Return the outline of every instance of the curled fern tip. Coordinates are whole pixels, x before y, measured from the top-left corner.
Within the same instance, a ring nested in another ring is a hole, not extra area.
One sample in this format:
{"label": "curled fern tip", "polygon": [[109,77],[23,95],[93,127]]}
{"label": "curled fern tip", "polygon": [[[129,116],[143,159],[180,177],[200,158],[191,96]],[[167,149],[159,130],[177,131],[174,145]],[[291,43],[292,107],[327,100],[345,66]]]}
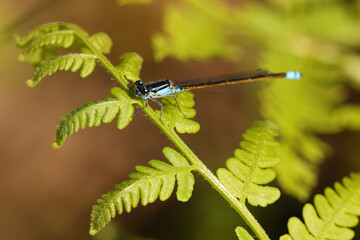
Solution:
{"label": "curled fern tip", "polygon": [[93,236],[98,232],[94,230],[89,230],[89,234]]}
{"label": "curled fern tip", "polygon": [[27,86],[30,87],[34,87],[35,85],[33,81],[31,80],[27,80],[26,83]]}
{"label": "curled fern tip", "polygon": [[53,148],[56,149],[60,148],[62,146],[60,145],[56,142],[55,141],[52,145]]}

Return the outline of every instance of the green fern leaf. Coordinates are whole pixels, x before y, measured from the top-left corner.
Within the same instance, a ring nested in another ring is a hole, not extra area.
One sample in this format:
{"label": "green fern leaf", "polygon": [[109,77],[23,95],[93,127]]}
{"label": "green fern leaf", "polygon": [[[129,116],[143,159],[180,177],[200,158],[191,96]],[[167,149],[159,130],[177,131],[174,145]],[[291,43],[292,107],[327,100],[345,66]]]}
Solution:
{"label": "green fern leaf", "polygon": [[218,178],[239,201],[245,203],[246,198],[252,206],[260,206],[264,207],[276,201],[280,196],[280,191],[276,188],[268,186],[260,186],[260,184],[266,184],[275,179],[276,175],[275,171],[269,167],[274,167],[279,161],[279,158],[276,157],[276,149],[279,145],[273,138],[278,135],[275,126],[269,122],[257,122],[243,134],[244,141],[240,142],[241,149],[236,149],[234,153],[234,157],[227,160],[226,165],[228,169],[220,168],[217,172]]}
{"label": "green fern leaf", "polygon": [[[176,94],[176,98],[179,105],[181,109],[181,113],[173,97],[167,97],[161,100],[166,104],[163,108],[163,117],[162,117],[164,124],[171,128],[175,128],[179,133],[195,133],[199,131],[200,125],[196,122],[189,119],[195,117],[197,111],[193,107],[195,104],[194,99],[193,101],[194,94],[190,92],[184,92]],[[156,112],[160,115],[160,111]]]}
{"label": "green fern leaf", "polygon": [[95,67],[96,61],[97,56],[92,54],[76,53],[78,54],[69,54],[61,56],[55,57],[47,61],[47,63],[39,66],[35,71],[34,77],[30,80],[27,81],[27,85],[31,87],[35,86],[43,78],[48,75],[52,75],[54,73],[58,70],[70,70],[73,72],[77,71],[82,65],[82,69],[80,75],[85,78],[92,73]]}
{"label": "green fern leaf", "polygon": [[344,240],[351,239],[354,237],[354,233],[349,227],[355,227],[358,223],[358,218],[360,215],[360,174],[351,174],[350,178],[345,177],[341,183],[336,182],[334,189],[328,188],[325,189],[325,195],[317,194],[314,199],[314,206],[311,204],[306,204],[303,209],[303,216],[305,221],[305,225],[302,221],[295,217],[289,218],[288,226],[289,234],[284,235],[280,240],[294,239],[292,240],[313,239],[325,239]]}
{"label": "green fern leaf", "polygon": [[140,79],[140,72],[142,65],[143,59],[141,56],[134,52],[130,52],[124,54],[120,56],[120,63],[115,67],[118,69],[120,74],[125,75],[128,80],[136,81]]}
{"label": "green fern leaf", "polygon": [[56,141],[53,145],[54,148],[58,148],[62,146],[67,136],[69,136],[76,132],[81,128],[83,129],[87,126],[90,127],[94,126],[98,126],[102,123],[108,123],[112,121],[116,116],[119,112],[119,115],[117,125],[118,129],[122,129],[126,127],[132,119],[132,117],[134,110],[132,105],[132,101],[125,92],[119,88],[115,87],[111,89],[111,93],[117,98],[105,98],[101,100],[93,102],[89,102],[78,108],[59,120],[59,124],[56,130]]}
{"label": "green fern leaf", "polygon": [[254,239],[245,229],[241,227],[237,227],[235,230],[237,236],[239,240],[254,240]]}
{"label": "green fern leaf", "polygon": [[140,166],[136,167],[137,172],[130,174],[130,180],[125,181],[118,185],[116,185],[114,190],[102,196],[102,199],[98,200],[98,205],[94,206],[91,215],[91,223],[90,234],[94,235],[110,221],[112,217],[115,217],[116,209],[120,215],[124,211],[129,212],[138,205],[140,199],[143,206],[153,202],[159,198],[162,202],[168,199],[173,191],[177,181],[177,189],[176,196],[179,201],[188,201],[191,196],[193,190],[194,180],[193,174],[190,172],[196,168],[190,165],[188,161],[180,154],[171,148],[167,147],[163,149],[164,156],[169,160],[170,164],[157,160],[151,160],[148,164],[152,167]]}
{"label": "green fern leaf", "polygon": [[89,38],[89,41],[94,45],[97,50],[101,52],[106,54],[111,52],[110,51],[112,46],[112,41],[108,35],[104,33],[96,33]]}

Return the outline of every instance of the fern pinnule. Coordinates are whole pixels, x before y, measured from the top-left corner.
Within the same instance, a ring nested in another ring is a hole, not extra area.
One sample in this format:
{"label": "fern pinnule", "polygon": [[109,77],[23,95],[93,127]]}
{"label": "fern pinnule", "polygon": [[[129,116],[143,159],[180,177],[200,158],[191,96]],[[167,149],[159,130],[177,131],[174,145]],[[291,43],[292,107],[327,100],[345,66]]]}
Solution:
{"label": "fern pinnule", "polygon": [[119,59],[120,59],[120,63],[116,66],[117,70],[122,74],[125,75],[128,80],[132,80],[134,82],[140,79],[140,71],[142,66],[143,58],[138,54],[134,52],[129,52],[121,55]]}
{"label": "fern pinnule", "polygon": [[104,33],[100,32],[93,35],[89,38],[89,41],[94,45],[97,50],[101,52],[106,54],[110,52],[112,45],[112,41],[108,35]]}
{"label": "fern pinnule", "polygon": [[54,73],[58,70],[68,70],[70,69],[73,73],[82,67],[80,74],[80,76],[84,78],[91,74],[95,68],[97,56],[93,54],[77,53],[72,54],[68,54],[56,57],[49,60],[44,64],[40,65],[39,67],[35,69],[35,73],[33,78],[27,81],[28,86],[32,87],[39,83],[41,79],[48,75],[52,75]]}
{"label": "fern pinnule", "polygon": [[119,112],[119,115],[117,125],[118,129],[122,129],[126,127],[132,119],[134,109],[132,105],[132,101],[125,92],[119,88],[115,87],[111,89],[112,94],[118,99],[110,98],[105,98],[101,100],[93,102],[89,102],[71,112],[72,113],[67,114],[65,118],[61,118],[57,127],[56,132],[56,140],[52,147],[57,148],[61,147],[67,137],[78,131],[81,127],[83,130],[86,126],[90,127],[94,126],[98,126],[102,123],[108,123],[112,121],[116,116]]}
{"label": "fern pinnule", "polygon": [[274,170],[269,168],[275,166],[279,161],[276,155],[276,151],[278,144],[274,139],[277,134],[276,128],[271,122],[257,122],[243,134],[244,141],[240,142],[241,149],[236,149],[233,158],[228,159],[226,163],[227,169],[223,168],[218,169],[217,174],[219,179],[240,202],[245,203],[246,198],[251,205],[255,206],[259,205],[263,207],[276,201],[280,196],[280,192],[277,188],[268,186],[262,186],[259,184],[266,184],[274,180],[276,174]]}
{"label": "fern pinnule", "polygon": [[91,215],[91,223],[90,234],[94,235],[110,221],[111,217],[115,217],[116,209],[120,215],[124,211],[129,212],[138,205],[140,199],[143,206],[153,202],[158,198],[162,201],[167,200],[171,195],[177,182],[177,189],[176,196],[179,201],[187,201],[191,196],[193,189],[194,181],[194,177],[191,171],[196,169],[196,166],[190,165],[188,161],[180,154],[171,148],[167,147],[163,149],[164,156],[169,160],[170,164],[157,160],[151,160],[148,164],[152,167],[140,166],[136,167],[137,172],[130,174],[130,180],[125,181],[115,186],[115,190],[103,195],[102,199],[98,200],[98,205],[94,206]]}
{"label": "fern pinnule", "polygon": [[360,215],[360,174],[351,174],[350,177],[343,178],[342,184],[337,182],[334,185],[334,189],[328,188],[325,189],[325,195],[317,194],[314,199],[314,205],[307,203],[303,209],[303,215],[305,224],[299,219],[295,217],[290,218],[288,224],[289,233],[281,237],[281,240],[319,239],[326,239],[343,240],[352,239],[354,236],[354,231],[348,228],[355,227],[358,223],[358,218]]}
{"label": "fern pinnule", "polygon": [[[185,133],[194,133],[198,132],[200,128],[200,124],[190,119],[191,118],[195,117],[197,111],[193,108],[195,104],[194,99],[194,94],[190,92],[183,92],[177,94],[177,101],[180,107],[180,110],[173,97],[167,97],[162,99],[162,102],[166,104],[163,109],[163,120],[164,124],[171,128],[175,128],[177,132],[184,134]],[[160,111],[156,112],[160,115]]]}

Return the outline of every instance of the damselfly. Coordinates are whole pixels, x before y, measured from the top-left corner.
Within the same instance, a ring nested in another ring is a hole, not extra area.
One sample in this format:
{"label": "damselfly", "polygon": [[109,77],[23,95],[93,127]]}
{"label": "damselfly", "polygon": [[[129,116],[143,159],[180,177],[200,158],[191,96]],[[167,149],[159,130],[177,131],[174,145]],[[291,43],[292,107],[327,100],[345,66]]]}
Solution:
{"label": "damselfly", "polygon": [[146,105],[142,110],[148,106],[148,99],[152,100],[161,106],[160,120],[162,116],[162,103],[155,99],[170,96],[174,97],[176,103],[180,111],[182,111],[178,103],[174,94],[185,91],[209,87],[229,85],[232,84],[250,83],[252,82],[261,81],[278,78],[282,78],[292,80],[296,80],[302,77],[301,73],[297,71],[292,71],[280,73],[271,73],[266,70],[260,69],[249,71],[228,75],[224,75],[215,77],[194,79],[179,81],[174,82],[168,79],[155,82],[144,85],[144,84],[141,80],[136,81],[134,87],[136,97],[140,97],[145,100]]}

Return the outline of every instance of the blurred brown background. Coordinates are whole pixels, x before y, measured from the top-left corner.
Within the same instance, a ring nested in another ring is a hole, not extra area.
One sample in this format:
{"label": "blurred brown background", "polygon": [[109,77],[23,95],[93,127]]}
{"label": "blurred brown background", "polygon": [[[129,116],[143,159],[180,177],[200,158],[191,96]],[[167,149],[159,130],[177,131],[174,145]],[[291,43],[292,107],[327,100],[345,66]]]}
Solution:
{"label": "blurred brown background", "polygon": [[[142,113],[138,113],[128,127],[120,132],[113,123],[80,131],[67,139],[63,147],[56,150],[50,146],[55,139],[55,128],[60,118],[86,101],[93,101],[110,95],[109,90],[115,83],[107,73],[99,67],[87,79],[82,79],[78,73],[60,72],[46,78],[36,88],[28,88],[24,82],[33,76],[32,67],[26,63],[21,63],[16,59],[19,52],[10,36],[3,33],[0,47],[2,56],[0,60],[0,124],[1,128],[0,147],[0,238],[13,240],[28,239],[93,239],[88,233],[91,208],[102,194],[112,189],[114,185],[126,179],[133,170],[135,165],[144,164],[152,159],[164,160],[161,149],[172,144]],[[183,63],[169,58],[159,63],[154,62],[150,38],[153,33],[161,30],[163,8],[167,0],[156,0],[152,5],[120,6],[114,0],[96,1],[73,0],[69,1],[2,0],[0,4],[0,29],[9,28],[10,32],[23,34],[42,24],[54,21],[64,21],[77,24],[91,34],[102,31],[108,34],[113,41],[113,47],[109,58],[114,64],[118,63],[118,57],[125,52],[135,51],[145,58],[141,78],[146,82],[167,78],[176,80],[225,73],[234,71],[234,64],[226,61],[197,62],[193,61]],[[241,224],[241,220],[207,183],[197,176],[196,189],[189,203],[177,203],[173,197],[167,202],[157,202],[147,207],[138,207],[130,213],[119,216],[95,238],[100,239],[207,239],[235,239],[233,228]],[[195,135],[182,135],[185,141],[212,170],[220,167],[238,145],[242,133],[255,120],[261,119],[257,109],[256,93],[236,94],[211,94],[198,92],[196,96],[197,121],[201,123],[201,131]],[[260,211],[262,215],[267,215],[277,219],[285,234],[287,217],[301,213],[300,203],[286,197],[275,205]],[[284,200],[295,209],[282,216],[273,215]],[[256,59],[248,58],[243,70],[256,67]],[[43,2],[51,2],[40,7]],[[30,11],[31,18],[26,17]],[[263,228],[268,229],[265,222]]]}

